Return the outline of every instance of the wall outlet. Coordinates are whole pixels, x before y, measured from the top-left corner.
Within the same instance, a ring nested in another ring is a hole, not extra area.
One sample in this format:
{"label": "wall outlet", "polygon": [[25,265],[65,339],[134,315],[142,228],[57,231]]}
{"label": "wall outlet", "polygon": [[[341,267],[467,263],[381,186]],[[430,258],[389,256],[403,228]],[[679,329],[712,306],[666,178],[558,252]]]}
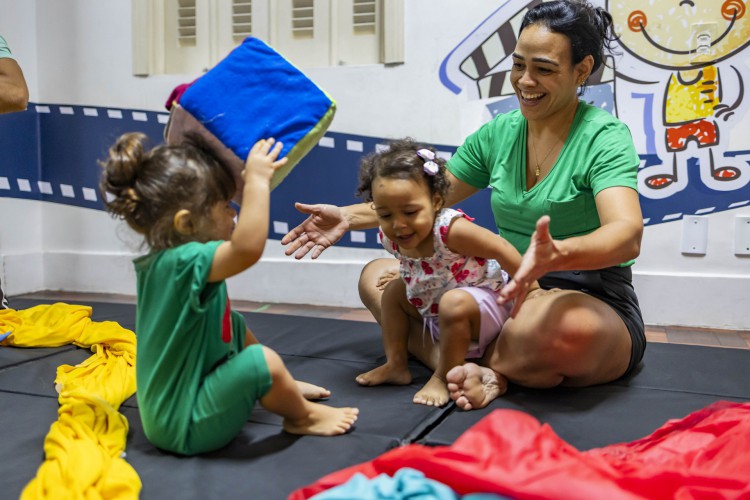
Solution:
{"label": "wall outlet", "polygon": [[684,216],[683,220],[681,246],[681,251],[683,254],[706,255],[708,236],[708,219],[704,216]]}
{"label": "wall outlet", "polygon": [[735,255],[750,255],[750,216],[736,216],[735,221]]}

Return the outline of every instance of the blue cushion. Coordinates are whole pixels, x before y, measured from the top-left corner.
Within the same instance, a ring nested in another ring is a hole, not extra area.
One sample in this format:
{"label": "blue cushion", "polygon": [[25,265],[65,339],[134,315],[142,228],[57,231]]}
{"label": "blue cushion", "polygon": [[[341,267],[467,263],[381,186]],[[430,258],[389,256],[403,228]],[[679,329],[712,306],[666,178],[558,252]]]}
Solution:
{"label": "blue cushion", "polygon": [[284,143],[281,156],[288,156],[288,163],[276,173],[272,182],[273,188],[284,178],[323,135],[332,121],[336,106],[335,102],[304,74],[273,49],[257,38],[249,37],[224,59],[185,90],[173,112],[168,128],[175,128],[175,134],[166,133],[168,142],[178,141],[182,128],[178,122],[184,119],[177,110],[182,108],[238,158],[234,168],[241,169],[252,145],[260,139],[272,137]]}

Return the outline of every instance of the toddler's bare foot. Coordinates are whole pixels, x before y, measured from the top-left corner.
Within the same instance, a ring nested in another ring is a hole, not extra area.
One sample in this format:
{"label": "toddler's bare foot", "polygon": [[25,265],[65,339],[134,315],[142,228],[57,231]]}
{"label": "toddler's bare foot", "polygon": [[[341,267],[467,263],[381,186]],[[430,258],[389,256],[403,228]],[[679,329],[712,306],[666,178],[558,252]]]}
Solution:
{"label": "toddler's bare foot", "polygon": [[434,374],[425,385],[414,395],[413,402],[416,404],[423,404],[423,405],[440,407],[444,406],[449,400],[449,392],[445,382],[436,376]]}
{"label": "toddler's bare foot", "polygon": [[310,400],[324,399],[329,397],[332,393],[330,391],[322,387],[305,382],[297,380],[296,379],[296,383],[300,391],[305,399]]}
{"label": "toddler's bare foot", "polygon": [[452,368],[447,374],[447,385],[450,396],[459,408],[467,410],[484,408],[493,400],[505,393],[508,387],[508,380],[503,376],[489,368],[479,366],[473,363],[468,363]]}
{"label": "toddler's bare foot", "polygon": [[307,414],[304,418],[296,419],[291,419],[285,418],[283,422],[283,427],[286,432],[293,434],[326,436],[339,435],[347,432],[352,426],[357,419],[359,409],[347,407],[343,408],[335,408],[323,404],[311,402],[306,402],[307,406]]}
{"label": "toddler's bare foot", "polygon": [[364,386],[373,386],[383,384],[406,385],[412,382],[412,376],[407,367],[399,367],[392,364],[386,363],[368,372],[358,375],[356,378],[357,383]]}

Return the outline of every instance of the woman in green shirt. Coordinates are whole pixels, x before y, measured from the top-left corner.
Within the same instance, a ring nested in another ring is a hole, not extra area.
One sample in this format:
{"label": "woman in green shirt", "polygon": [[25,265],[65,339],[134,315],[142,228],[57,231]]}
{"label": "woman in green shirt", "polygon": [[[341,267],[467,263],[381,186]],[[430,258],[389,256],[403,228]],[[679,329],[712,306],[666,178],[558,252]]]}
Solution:
{"label": "woman in green shirt", "polygon": [[[503,292],[504,301],[515,300],[513,319],[505,323],[500,336],[479,364],[467,363],[448,372],[447,380],[452,399],[463,409],[481,408],[506,391],[508,381],[529,387],[585,386],[609,382],[629,373],[641,360],[645,347],[644,325],[632,284],[630,266],[640,250],[643,226],[636,181],[639,160],[627,127],[609,113],[579,100],[589,76],[603,64],[604,52],[614,38],[611,17],[605,10],[574,0],[559,0],[540,4],[526,12],[514,52],[511,79],[521,109],[498,116],[469,137],[447,164],[452,188],[446,204],[452,205],[489,186],[492,190],[491,205],[498,231],[525,255],[520,268]],[[287,254],[300,258],[311,251],[314,259],[348,230],[375,227],[377,218],[368,204],[343,207],[297,204],[299,210],[311,216],[283,238]],[[399,274],[396,260],[381,259],[369,263],[362,272],[359,286],[361,299],[379,322],[383,283]],[[437,349],[423,340],[422,325],[414,322],[409,351],[433,368]],[[529,284],[538,279],[542,289],[526,295]]]}

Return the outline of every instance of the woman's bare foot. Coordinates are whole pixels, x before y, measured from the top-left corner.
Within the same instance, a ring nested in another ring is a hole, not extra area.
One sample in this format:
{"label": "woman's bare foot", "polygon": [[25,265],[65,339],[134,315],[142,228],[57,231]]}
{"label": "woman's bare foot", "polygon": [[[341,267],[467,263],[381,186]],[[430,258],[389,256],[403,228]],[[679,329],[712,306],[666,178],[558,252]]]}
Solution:
{"label": "woman's bare foot", "polygon": [[508,387],[508,380],[503,376],[489,368],[480,366],[473,363],[468,363],[452,368],[447,374],[447,385],[450,396],[459,408],[467,410],[484,408],[493,400],[505,393]]}
{"label": "woman's bare foot", "polygon": [[407,367],[400,367],[386,362],[386,363],[368,372],[358,375],[356,378],[357,383],[364,386],[372,386],[384,384],[403,385],[408,385],[412,380],[412,376]]}
{"label": "woman's bare foot", "polygon": [[330,391],[322,387],[305,382],[297,380],[295,381],[300,391],[305,399],[310,400],[326,399],[326,398],[330,397],[331,393]]}
{"label": "woman's bare foot", "polygon": [[285,418],[283,422],[283,427],[285,431],[292,434],[330,436],[346,433],[352,426],[358,417],[359,409],[347,407],[343,408],[336,408],[321,404],[307,401],[307,414],[304,418],[296,419]]}
{"label": "woman's bare foot", "polygon": [[413,402],[416,404],[421,404],[429,406],[442,407],[449,401],[449,392],[445,382],[436,376],[434,374],[423,387],[414,395]]}

